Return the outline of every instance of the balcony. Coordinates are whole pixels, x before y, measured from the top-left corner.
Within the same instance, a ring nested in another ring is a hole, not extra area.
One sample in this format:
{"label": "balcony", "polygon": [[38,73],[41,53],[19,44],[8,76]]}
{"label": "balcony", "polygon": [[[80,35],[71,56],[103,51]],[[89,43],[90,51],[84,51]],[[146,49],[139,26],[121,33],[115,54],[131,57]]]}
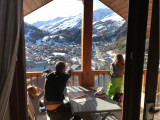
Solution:
{"label": "balcony", "polygon": [[[106,89],[107,89],[110,81],[110,72],[112,71],[108,70],[93,70],[95,71],[91,71],[92,75],[92,77],[94,80],[94,86],[97,86],[102,87]],[[43,78],[41,76],[42,72],[27,72],[26,75],[27,78],[29,78],[29,82],[32,86],[34,83],[34,85],[43,89],[44,92],[45,83],[45,79],[41,79]],[[81,82],[82,80],[82,72],[84,71],[73,71],[72,74],[72,76],[70,80],[70,83],[67,83],[67,86],[78,86],[82,85],[83,86]],[[145,88],[146,84],[145,86],[146,80],[147,70],[143,70],[143,75],[142,88],[142,92],[144,95],[145,91]],[[158,85],[160,81],[160,71],[159,69],[158,80]],[[158,99],[158,97],[159,99],[158,94],[156,99],[157,101],[156,105],[157,104],[158,105],[160,104]],[[157,94],[160,92],[159,86],[157,86]],[[123,78],[124,80],[124,77]]]}
{"label": "balcony", "polygon": [[[108,70],[93,70],[95,71],[91,71],[92,75],[92,77],[94,80],[94,86],[97,86],[102,87],[106,89],[107,89],[110,81],[110,72],[112,71]],[[41,79],[43,78],[41,76],[42,72],[27,72],[26,75],[27,78],[29,78],[29,82],[32,86],[34,84],[35,86],[40,87],[44,90],[45,84],[45,79]],[[82,82],[82,72],[84,71],[74,71],[73,70],[71,79],[69,79],[70,83],[67,83],[67,86],[78,86],[82,85],[81,80]],[[143,106],[144,102],[145,86],[146,80],[147,70],[143,70],[143,74],[142,89],[141,105],[140,116],[140,120],[142,120],[143,116]],[[155,106],[160,106],[159,96],[157,95],[155,104],[157,105]],[[160,71],[159,69],[158,79],[158,83],[159,85],[160,79]],[[159,119],[158,113],[157,115],[155,115],[154,119],[157,120]],[[159,87],[158,85],[157,87],[157,94],[160,92]],[[120,118],[121,116],[121,114],[117,114],[119,115]],[[124,77],[123,78],[124,80]]]}
{"label": "balcony", "polygon": [[[128,77],[125,82],[131,81],[127,85],[125,89],[126,93],[129,94],[134,95],[135,99],[126,96],[124,97],[128,100],[124,102],[125,108],[123,112],[124,116],[123,120],[137,120],[139,117],[139,104],[141,96],[141,74],[138,73],[142,71],[143,66],[145,35],[146,35],[150,38],[149,49],[149,66],[148,71],[153,74],[147,76],[150,80],[154,81],[152,85],[153,87],[157,86],[157,78],[154,78],[155,75],[157,77],[157,65],[159,57],[158,55],[159,47],[159,30],[157,25],[159,21],[158,14],[158,0],[140,1],[137,0],[127,1],[126,2],[118,0],[100,0],[109,7],[127,20],[128,20],[128,28],[127,49],[126,53],[127,59],[127,70],[126,70]],[[3,96],[0,100],[1,105],[0,114],[0,119],[5,120],[9,120],[13,118],[17,120],[26,120],[26,99],[25,68],[26,70],[25,61],[25,41],[24,37],[23,14],[22,0],[16,0],[13,2],[6,0],[2,0],[0,3],[2,3],[2,7],[1,12],[4,17],[1,17],[1,39],[0,43],[1,47],[1,56],[2,56],[0,61],[1,65],[1,73],[0,78],[1,86],[0,95]],[[94,85],[100,85],[107,86],[107,79],[110,80],[109,73],[101,71],[91,71],[92,39],[92,20],[93,0],[83,0],[84,7],[83,11],[82,30],[82,49],[81,53],[82,56],[81,61],[82,71],[77,72],[77,71],[73,73],[72,84],[93,86]],[[33,0],[28,0],[29,3],[33,1],[34,4],[27,4],[27,0],[23,3],[25,3],[26,9],[24,8],[25,13],[27,11],[29,12],[24,14],[25,15],[30,13],[52,0],[43,0],[44,4],[39,4]],[[36,77],[36,86],[40,86],[40,80],[41,73],[27,73],[28,78],[29,76],[32,85],[34,81],[34,77]],[[145,90],[146,78],[146,72],[144,70],[143,79],[143,83],[142,92],[146,91]],[[42,80],[42,86],[44,91],[44,86],[45,80]],[[158,78],[158,84],[160,80],[160,74]],[[94,84],[94,79],[96,80],[96,84]],[[159,94],[159,85],[157,91]],[[154,96],[152,93],[148,96]],[[146,8],[150,9],[147,12]],[[101,80],[104,82],[101,85]],[[145,112],[146,115],[150,112]],[[147,21],[147,17],[150,18]],[[151,101],[153,99],[147,99]],[[128,9],[128,4],[129,6],[129,12]],[[154,99],[152,102],[156,101]],[[151,32],[151,36],[149,35]]]}

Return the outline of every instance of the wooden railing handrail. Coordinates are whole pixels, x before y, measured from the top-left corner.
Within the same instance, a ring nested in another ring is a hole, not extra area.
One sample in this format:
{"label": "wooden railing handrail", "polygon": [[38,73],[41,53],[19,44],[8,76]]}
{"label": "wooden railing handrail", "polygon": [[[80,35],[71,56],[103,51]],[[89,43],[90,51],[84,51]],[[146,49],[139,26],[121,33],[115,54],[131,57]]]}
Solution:
{"label": "wooden railing handrail", "polygon": [[[106,79],[104,78],[105,74],[108,74],[108,81],[110,81],[110,74],[111,70],[92,70],[91,72],[93,76],[96,75],[98,76],[98,84],[99,86],[100,75],[103,75],[103,88],[105,83],[104,81]],[[42,71],[39,72],[26,72],[26,77],[29,77],[32,85],[33,83],[32,78],[35,77],[37,78],[37,86],[39,86],[39,82],[38,81],[40,76],[41,78],[42,72]],[[74,78],[73,78],[74,76],[78,76],[77,80],[78,78],[78,85],[82,85],[80,84],[81,80],[83,71],[79,70],[81,71],[73,71],[72,74],[73,75],[72,79],[73,82],[72,85],[74,84]],[[142,92],[145,92],[146,76],[147,74],[147,69],[144,69],[143,72],[143,81],[142,85],[143,84],[142,88]],[[158,73],[158,77],[160,80],[160,68],[158,71],[159,75]],[[157,89],[157,92],[159,92],[159,86]],[[108,83],[109,85],[109,82]]]}
{"label": "wooden railing handrail", "polygon": [[[101,73],[107,72],[105,73],[110,72],[112,71],[110,70],[93,70],[90,72],[94,73],[98,73],[96,72]],[[36,72],[38,71],[34,72],[26,72],[28,75],[33,74],[33,73],[37,75],[43,74],[42,73],[42,71]],[[73,73],[80,73],[84,72],[80,70],[78,71],[73,71]],[[148,70],[144,69],[143,68],[143,72]],[[159,71],[160,73],[160,70]]]}
{"label": "wooden railing handrail", "polygon": [[[42,75],[42,71],[38,71],[40,72],[26,72],[26,77],[34,77],[41,76]],[[73,71],[72,74],[78,74],[82,73],[82,71]]]}
{"label": "wooden railing handrail", "polygon": [[92,70],[91,72],[95,74],[96,73],[110,73],[112,71],[110,70]]}
{"label": "wooden railing handrail", "polygon": [[39,78],[42,74],[42,72],[26,72],[26,77],[35,77],[39,76]]}

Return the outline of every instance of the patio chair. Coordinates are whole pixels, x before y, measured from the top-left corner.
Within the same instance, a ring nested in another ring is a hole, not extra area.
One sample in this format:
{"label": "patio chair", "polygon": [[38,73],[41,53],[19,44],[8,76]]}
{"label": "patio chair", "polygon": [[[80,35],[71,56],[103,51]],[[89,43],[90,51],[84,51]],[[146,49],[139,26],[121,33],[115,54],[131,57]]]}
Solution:
{"label": "patio chair", "polygon": [[46,113],[47,112],[37,113],[39,114],[36,113],[30,98],[27,92],[27,109],[28,113],[31,118],[31,120],[50,120]]}

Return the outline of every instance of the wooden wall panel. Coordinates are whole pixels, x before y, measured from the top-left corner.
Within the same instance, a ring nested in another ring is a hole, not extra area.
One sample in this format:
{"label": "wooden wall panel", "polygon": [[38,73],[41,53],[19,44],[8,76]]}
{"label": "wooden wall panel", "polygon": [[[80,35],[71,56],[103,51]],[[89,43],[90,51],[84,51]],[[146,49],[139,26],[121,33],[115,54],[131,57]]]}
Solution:
{"label": "wooden wall panel", "polygon": [[[128,19],[128,6],[129,0],[100,0],[101,2],[111,9],[118,14],[127,21]],[[150,27],[151,21],[152,7],[152,0],[149,0],[148,14],[149,18],[148,16],[147,29],[148,27],[146,34],[148,36],[150,36]]]}
{"label": "wooden wall panel", "polygon": [[41,7],[52,1],[53,0],[23,0],[23,4],[24,16],[25,16],[36,10]]}

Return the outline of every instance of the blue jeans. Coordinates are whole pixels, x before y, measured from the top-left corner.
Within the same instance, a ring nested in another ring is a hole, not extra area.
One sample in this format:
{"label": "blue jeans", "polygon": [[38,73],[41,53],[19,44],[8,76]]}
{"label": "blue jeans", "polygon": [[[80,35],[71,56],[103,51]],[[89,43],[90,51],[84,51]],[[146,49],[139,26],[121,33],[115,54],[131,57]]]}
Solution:
{"label": "blue jeans", "polygon": [[39,110],[40,112],[44,112],[47,111],[46,107],[40,107]]}

